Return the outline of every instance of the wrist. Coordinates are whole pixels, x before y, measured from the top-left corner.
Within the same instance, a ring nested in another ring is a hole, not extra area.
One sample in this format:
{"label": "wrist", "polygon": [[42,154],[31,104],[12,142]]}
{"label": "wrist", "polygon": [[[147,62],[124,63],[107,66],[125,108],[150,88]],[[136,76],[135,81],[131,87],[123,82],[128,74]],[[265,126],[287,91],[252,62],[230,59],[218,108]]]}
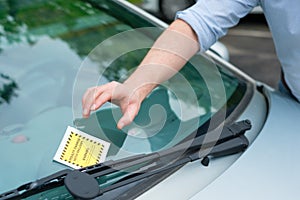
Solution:
{"label": "wrist", "polygon": [[129,92],[134,95],[135,95],[142,101],[146,98],[157,85],[158,84],[150,83],[140,82],[140,83],[133,81],[127,80],[122,84],[126,87],[124,88],[128,88],[128,92]]}

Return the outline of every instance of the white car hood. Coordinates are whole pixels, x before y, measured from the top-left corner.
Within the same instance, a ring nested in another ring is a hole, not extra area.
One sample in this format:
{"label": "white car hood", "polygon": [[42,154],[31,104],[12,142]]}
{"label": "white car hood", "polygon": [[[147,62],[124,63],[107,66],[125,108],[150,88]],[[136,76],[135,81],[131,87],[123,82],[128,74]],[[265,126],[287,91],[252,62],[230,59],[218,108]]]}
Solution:
{"label": "white car hood", "polygon": [[300,173],[300,104],[292,100],[284,98],[278,93],[269,93],[270,105],[269,115],[261,132],[254,142],[240,158],[227,170],[223,174],[204,189],[192,198],[192,200],[207,199],[212,200],[217,199],[227,200],[241,199],[246,200],[273,199],[271,200],[284,199],[299,199],[300,193],[299,187]]}

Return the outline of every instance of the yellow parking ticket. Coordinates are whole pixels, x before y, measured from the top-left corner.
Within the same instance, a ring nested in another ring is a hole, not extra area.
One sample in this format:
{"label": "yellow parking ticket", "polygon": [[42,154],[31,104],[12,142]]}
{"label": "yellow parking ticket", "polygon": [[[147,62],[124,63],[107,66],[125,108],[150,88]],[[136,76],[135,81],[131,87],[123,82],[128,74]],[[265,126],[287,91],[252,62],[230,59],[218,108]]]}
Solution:
{"label": "yellow parking ticket", "polygon": [[77,169],[100,163],[105,161],[110,144],[110,143],[95,137],[87,134],[79,130],[69,126],[68,127],[58,149],[53,159],[54,160],[61,163],[71,167]]}

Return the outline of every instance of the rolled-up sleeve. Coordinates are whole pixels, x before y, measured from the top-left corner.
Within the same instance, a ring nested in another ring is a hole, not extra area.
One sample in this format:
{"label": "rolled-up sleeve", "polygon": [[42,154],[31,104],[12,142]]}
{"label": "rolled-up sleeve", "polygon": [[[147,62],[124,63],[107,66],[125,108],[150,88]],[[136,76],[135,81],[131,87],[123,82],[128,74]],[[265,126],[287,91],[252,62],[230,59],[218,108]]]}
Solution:
{"label": "rolled-up sleeve", "polygon": [[183,20],[189,24],[193,29],[197,35],[200,46],[201,53],[205,51],[212,45],[221,37],[227,33],[228,28],[235,26],[239,21],[243,17],[249,13],[254,7],[258,5],[259,0],[202,0],[198,0],[196,4],[186,10],[177,12],[176,17]]}

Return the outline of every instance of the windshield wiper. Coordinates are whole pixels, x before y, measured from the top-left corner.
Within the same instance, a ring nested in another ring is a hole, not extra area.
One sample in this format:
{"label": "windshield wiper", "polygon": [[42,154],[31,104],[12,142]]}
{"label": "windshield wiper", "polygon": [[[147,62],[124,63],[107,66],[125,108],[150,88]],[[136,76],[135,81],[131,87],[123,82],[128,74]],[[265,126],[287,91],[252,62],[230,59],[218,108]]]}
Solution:
{"label": "windshield wiper", "polygon": [[[190,140],[186,141],[168,149],[148,154],[140,154],[117,160],[110,160],[103,163],[75,170],[66,169],[41,179],[23,185],[15,189],[0,195],[0,199],[18,199],[25,198],[38,193],[64,185],[65,185],[71,195],[76,199],[92,199],[105,193],[128,184],[154,175],[173,168],[180,167],[189,162],[202,159],[202,164],[207,166],[210,157],[218,157],[232,154],[244,151],[248,147],[249,143],[247,139],[244,135],[246,131],[251,129],[251,124],[249,120],[244,120],[223,127],[222,131],[218,130],[214,130],[203,135],[198,136]],[[96,179],[103,176],[112,174],[121,171],[130,171],[129,175],[126,176],[104,188],[100,188]]]}

